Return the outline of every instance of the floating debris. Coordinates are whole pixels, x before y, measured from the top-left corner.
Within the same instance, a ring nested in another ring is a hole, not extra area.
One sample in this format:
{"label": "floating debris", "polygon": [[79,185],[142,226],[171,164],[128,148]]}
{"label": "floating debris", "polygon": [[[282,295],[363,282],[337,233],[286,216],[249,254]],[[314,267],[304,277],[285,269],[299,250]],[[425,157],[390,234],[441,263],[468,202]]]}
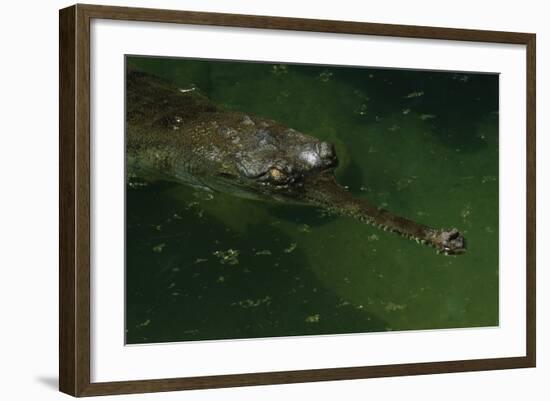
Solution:
{"label": "floating debris", "polygon": [[465,83],[469,81],[469,76],[464,74],[454,74],[452,77],[453,80],[457,80]]}
{"label": "floating debris", "polygon": [[186,205],[186,210],[197,207],[199,206],[199,202],[195,201],[190,201],[192,202],[187,202]]}
{"label": "floating debris", "polygon": [[298,231],[304,233],[310,233],[311,231],[310,226],[307,224],[303,224],[298,227]]}
{"label": "floating debris", "polygon": [[408,108],[403,110],[402,109],[402,114],[406,115],[410,113],[411,111],[412,110]]}
{"label": "floating debris", "polygon": [[297,245],[297,243],[291,243],[289,247],[284,249],[284,252],[287,253],[291,253],[296,249]]}
{"label": "floating debris", "polygon": [[128,187],[135,189],[142,188],[148,186],[148,184],[147,182],[136,179],[131,179],[129,178],[127,182]]}
{"label": "floating debris", "polygon": [[463,220],[466,220],[469,216],[470,218],[471,212],[472,214],[471,206],[469,203],[468,206],[467,204],[463,210],[462,210],[460,214]]}
{"label": "floating debris", "polygon": [[217,283],[221,283],[225,282],[225,277],[223,276],[219,276],[216,281]]}
{"label": "floating debris", "polygon": [[394,132],[400,129],[400,126],[395,124],[392,125],[392,126],[388,128],[389,131]]}
{"label": "floating debris", "polygon": [[384,307],[385,311],[389,312],[400,311],[405,309],[406,307],[406,305],[400,305],[392,302],[388,302]]}
{"label": "floating debris", "polygon": [[350,302],[348,301],[343,301],[335,306],[338,308],[350,305]]}
{"label": "floating debris", "polygon": [[182,93],[186,93],[191,92],[197,89],[195,88],[197,87],[189,87],[191,88],[180,89],[178,90]]}
{"label": "floating debris", "polygon": [[258,251],[254,254],[261,256],[261,255],[265,255],[267,256],[272,255],[271,251],[267,249],[259,251]]}
{"label": "floating debris", "polygon": [[424,95],[424,92],[423,91],[419,91],[415,92],[412,92],[403,97],[408,99],[412,98],[416,98],[420,97]]}
{"label": "floating debris", "polygon": [[495,176],[483,176],[481,181],[483,184],[489,182],[493,182],[497,181],[497,177]]}
{"label": "floating debris", "polygon": [[[319,216],[322,218],[324,218],[338,216],[338,214],[335,210],[325,209],[320,209],[318,212]],[[307,232],[309,232],[308,230]]]}
{"label": "floating debris", "polygon": [[221,264],[236,265],[240,262],[238,261],[239,251],[234,249],[233,249],[229,249],[225,251],[217,251],[213,252],[213,255],[219,258]]}
{"label": "floating debris", "polygon": [[151,322],[151,321],[152,320],[148,319],[143,322],[137,325],[137,327],[144,327],[148,326]]}
{"label": "floating debris", "polygon": [[271,69],[271,72],[275,75],[280,75],[287,74],[288,72],[288,67],[285,65],[273,65]]}
{"label": "floating debris", "polygon": [[420,119],[424,121],[427,120],[436,118],[436,116],[432,114],[421,114],[420,117]]}
{"label": "floating debris", "polygon": [[354,95],[363,100],[367,102],[370,101],[370,98],[364,94],[364,93],[359,90],[355,90],[353,91]]}
{"label": "floating debris", "polygon": [[379,238],[376,234],[372,234],[367,237],[367,239],[370,243],[371,242],[379,240]]}
{"label": "floating debris", "polygon": [[182,218],[181,216],[176,213],[174,213],[173,216],[173,218],[177,220],[181,220]]}
{"label": "floating debris", "polygon": [[162,243],[157,245],[152,248],[153,252],[157,253],[161,253],[163,250],[166,244],[164,243]]}
{"label": "floating debris", "polygon": [[328,71],[324,71],[319,75],[319,79],[323,82],[328,82],[330,80],[333,75],[334,74]]}
{"label": "floating debris", "polygon": [[208,261],[208,259],[202,258],[199,258],[195,259],[194,263],[196,264],[203,263]]}
{"label": "floating debris", "polygon": [[416,176],[412,176],[410,177],[405,177],[400,179],[396,181],[396,186],[399,191],[400,191],[408,187],[415,181],[417,177]]}
{"label": "floating debris", "polygon": [[362,115],[366,115],[367,114],[368,106],[366,104],[362,104],[353,112],[356,114]]}
{"label": "floating debris", "polygon": [[492,227],[488,226],[486,226],[485,229],[486,232],[490,233],[494,233],[494,229]]}
{"label": "floating debris", "polygon": [[307,323],[318,323],[320,319],[320,314],[316,314],[305,317],[305,321]]}
{"label": "floating debris", "polygon": [[197,191],[193,193],[193,196],[198,199],[204,201],[209,201],[215,198],[212,192],[208,190],[200,190],[202,191]]}
{"label": "floating debris", "polygon": [[[193,210],[194,213],[197,217],[202,218],[204,215],[204,210],[200,208],[200,203],[196,201],[190,201],[192,202],[187,202],[186,205],[185,209],[188,210]],[[202,199],[205,200],[207,199]]]}
{"label": "floating debris", "polygon": [[271,303],[272,298],[269,296],[265,296],[264,298],[256,299],[257,300],[247,299],[234,303],[232,303],[231,306],[235,306],[237,305],[243,308],[252,308],[257,307],[264,304],[268,305],[272,304]]}

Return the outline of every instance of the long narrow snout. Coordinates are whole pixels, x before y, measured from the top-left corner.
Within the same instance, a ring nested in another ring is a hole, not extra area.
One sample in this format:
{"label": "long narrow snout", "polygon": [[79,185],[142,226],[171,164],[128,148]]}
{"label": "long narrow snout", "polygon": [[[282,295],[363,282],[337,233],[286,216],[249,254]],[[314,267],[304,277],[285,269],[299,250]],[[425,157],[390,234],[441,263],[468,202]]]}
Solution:
{"label": "long narrow snout", "polygon": [[405,218],[394,214],[384,209],[373,206],[366,200],[356,198],[348,191],[337,183],[332,173],[328,172],[311,178],[304,183],[304,192],[308,202],[329,210],[334,213],[351,217],[384,230],[393,232],[417,242],[434,247],[438,252],[447,255],[458,255],[466,252],[466,241],[462,234],[456,229],[437,229]]}

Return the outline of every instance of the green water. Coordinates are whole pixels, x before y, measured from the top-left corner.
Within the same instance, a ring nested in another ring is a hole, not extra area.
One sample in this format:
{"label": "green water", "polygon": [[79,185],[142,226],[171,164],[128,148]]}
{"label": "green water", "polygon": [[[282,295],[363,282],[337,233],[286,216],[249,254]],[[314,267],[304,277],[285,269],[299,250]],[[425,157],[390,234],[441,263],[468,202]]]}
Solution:
{"label": "green water", "polygon": [[241,199],[225,194],[210,194],[168,182],[147,183],[131,179],[127,186],[126,341],[132,343],[201,340],[491,326],[498,325],[498,75],[412,71],[131,57],[127,63],[174,82],[183,89],[196,86],[219,105],[279,121],[290,127],[335,144],[340,162],[336,179],[356,195],[404,216],[435,227],[457,227],[469,241],[467,254],[456,257],[437,255],[433,249],[343,217],[329,216],[314,208]]}

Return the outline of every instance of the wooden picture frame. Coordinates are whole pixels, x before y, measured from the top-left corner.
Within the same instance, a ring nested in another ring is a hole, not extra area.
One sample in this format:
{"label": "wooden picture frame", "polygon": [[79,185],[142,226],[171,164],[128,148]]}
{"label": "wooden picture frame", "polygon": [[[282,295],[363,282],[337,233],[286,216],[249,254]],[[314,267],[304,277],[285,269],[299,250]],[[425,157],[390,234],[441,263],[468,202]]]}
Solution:
{"label": "wooden picture frame", "polygon": [[[244,15],[86,5],[81,4],[59,10],[60,46],[60,115],[60,164],[59,168],[60,190],[60,218],[59,367],[59,391],[75,396],[88,396],[271,384],[351,379],[534,367],[536,359],[535,274],[535,60],[536,39],[535,34],[351,22]],[[525,273],[526,277],[526,356],[388,365],[254,373],[112,382],[91,382],[90,375],[91,354],[90,311],[90,41],[90,20],[101,19],[174,23],[199,25],[335,33],[429,39],[526,45],[527,99],[526,137],[527,145],[527,191],[526,195],[527,212]]]}

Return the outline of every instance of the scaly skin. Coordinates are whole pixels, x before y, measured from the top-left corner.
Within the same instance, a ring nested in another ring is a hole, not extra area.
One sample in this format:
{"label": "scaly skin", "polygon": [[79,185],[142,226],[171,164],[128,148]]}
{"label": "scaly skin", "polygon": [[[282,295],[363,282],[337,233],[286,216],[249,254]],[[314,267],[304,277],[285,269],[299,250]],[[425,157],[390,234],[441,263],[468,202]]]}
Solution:
{"label": "scaly skin", "polygon": [[129,70],[127,76],[127,128],[126,155],[129,170],[145,177],[160,177],[245,197],[302,203],[324,208],[334,213],[352,217],[366,223],[434,247],[439,252],[446,254],[462,254],[465,250],[465,238],[455,229],[437,229],[403,218],[355,197],[336,182],[333,172],[339,162],[332,145],[284,126],[274,121],[242,113],[220,109],[195,89],[179,89],[161,80],[137,71]]}

